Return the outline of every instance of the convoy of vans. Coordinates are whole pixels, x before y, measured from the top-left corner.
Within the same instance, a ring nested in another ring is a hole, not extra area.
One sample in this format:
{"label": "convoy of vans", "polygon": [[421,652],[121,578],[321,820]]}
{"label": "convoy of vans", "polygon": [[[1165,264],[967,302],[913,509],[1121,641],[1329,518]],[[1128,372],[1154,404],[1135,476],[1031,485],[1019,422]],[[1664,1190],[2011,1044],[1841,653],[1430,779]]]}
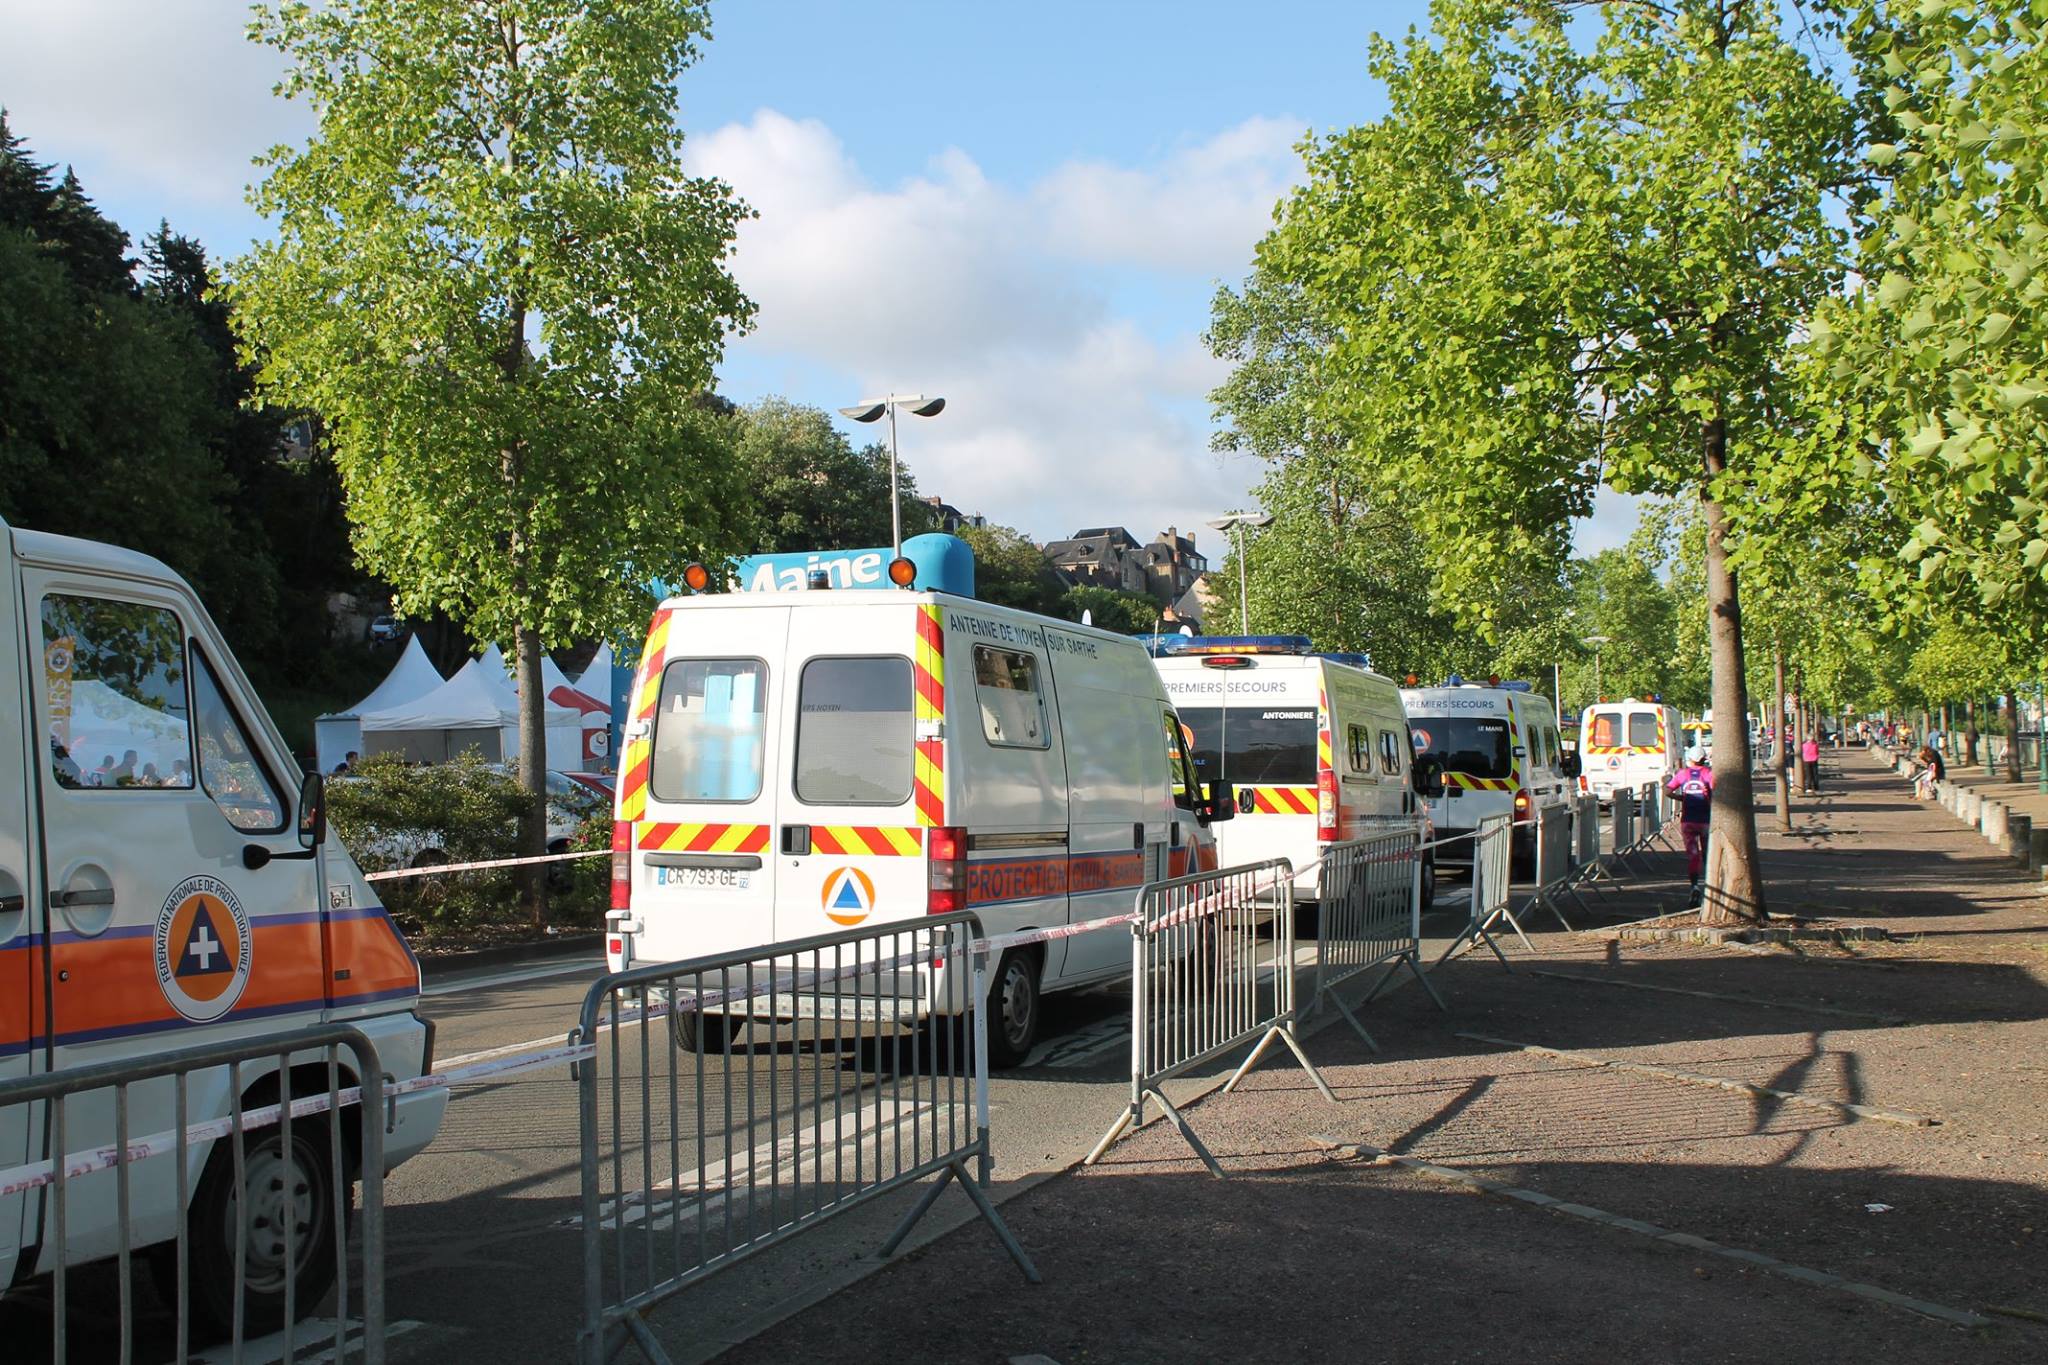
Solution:
{"label": "convoy of vans", "polygon": [[[670,598],[654,613],[632,697],[616,805],[608,963],[618,969],[958,910],[974,910],[988,933],[1056,926],[1125,912],[1145,882],[1218,866],[1213,824],[1239,813],[1227,782],[1200,782],[1180,717],[1138,640],[944,592],[889,590],[746,591]],[[1017,1064],[1037,1039],[1043,995],[1128,974],[1129,936],[1097,932],[1009,950],[992,971],[989,1041],[997,1065]],[[954,965],[898,984],[920,1014],[956,1014],[967,997]],[[765,999],[725,1013],[675,1015],[678,1043],[715,1045]]]}
{"label": "convoy of vans", "polygon": [[[1571,781],[1579,772],[1578,756],[1564,752],[1552,703],[1524,682],[1469,683],[1454,677],[1441,686],[1404,688],[1401,693],[1417,754],[1431,758],[1441,767],[1443,792],[1427,802],[1438,841],[1472,833],[1486,816],[1506,815],[1515,822],[1511,837],[1515,866],[1533,866],[1535,822],[1542,812],[1567,806],[1571,799]],[[1441,862],[1470,864],[1472,855],[1470,839],[1443,845]]]}
{"label": "convoy of vans", "polygon": [[[1430,764],[1419,764],[1397,683],[1370,670],[1361,657],[1316,653],[1306,636],[1186,637],[1164,636],[1154,650],[1156,666],[1189,737],[1197,775],[1204,782],[1222,779],[1235,793],[1239,819],[1217,832],[1220,858],[1227,867],[1286,856],[1295,868],[1297,903],[1318,899],[1321,845],[1426,823],[1428,816],[1417,787],[1428,787]],[[1424,854],[1422,902],[1432,903],[1437,881],[1433,850]]]}
{"label": "convoy of vans", "polygon": [[[267,1035],[311,1022],[346,1021],[369,1035],[389,1076],[410,1080],[431,1067],[432,1027],[418,1017],[419,965],[344,848],[326,835],[321,778],[304,777],[207,613],[182,580],[154,558],[106,545],[0,525],[0,801],[0,1079],[148,1058],[173,1049]],[[237,1216],[247,1229],[246,1326],[280,1322],[290,1277],[299,1306],[316,1305],[335,1272],[331,1219],[336,1185],[353,1181],[351,1152],[329,1150],[325,1125],[299,1124],[286,1145],[276,1127],[250,1131],[243,1156],[252,1178],[238,1215],[230,1143],[201,1144],[130,1168],[130,1244],[171,1243],[185,1225],[194,1321],[221,1329],[232,1310]],[[0,1197],[0,1289],[48,1272],[59,1259],[54,1211],[45,1189]],[[72,1265],[116,1252],[121,1233],[114,1171],[69,1181],[64,1257]],[[386,1163],[394,1167],[429,1144],[443,1116],[445,1089],[403,1095],[387,1113]],[[0,1107],[0,1170],[56,1154],[49,1106],[39,1103]],[[116,1141],[112,1093],[98,1090],[66,1102],[64,1145],[75,1152]],[[169,1079],[130,1087],[126,1131],[139,1137],[175,1127],[174,1088]],[[186,1100],[194,1122],[231,1112],[226,1068],[191,1073]],[[250,1062],[241,1066],[241,1105],[259,1105],[279,1092],[275,1063]],[[290,1079],[298,1094],[327,1089],[325,1062]],[[190,1205],[177,1207],[177,1159],[186,1163]],[[283,1229],[300,1253],[287,1263]]]}
{"label": "convoy of vans", "polygon": [[1595,795],[1605,807],[1616,790],[1638,790],[1646,784],[1663,785],[1681,766],[1687,739],[1677,709],[1653,700],[1624,699],[1596,703],[1585,710],[1581,725],[1579,791]]}

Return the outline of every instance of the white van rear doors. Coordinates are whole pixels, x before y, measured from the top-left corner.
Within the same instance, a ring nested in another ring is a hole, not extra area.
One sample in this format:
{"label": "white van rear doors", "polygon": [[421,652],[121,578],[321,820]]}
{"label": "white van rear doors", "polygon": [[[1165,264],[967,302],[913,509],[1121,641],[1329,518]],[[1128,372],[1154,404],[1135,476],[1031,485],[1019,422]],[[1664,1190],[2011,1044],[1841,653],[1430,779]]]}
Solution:
{"label": "white van rear doors", "polygon": [[642,925],[636,955],[644,959],[676,961],[777,941],[775,906],[777,866],[773,840],[788,724],[780,722],[790,608],[752,607],[729,610],[672,610],[656,617],[662,668],[656,682],[645,805],[632,825],[634,856],[633,916]]}
{"label": "white van rear doors", "polygon": [[927,908],[925,838],[916,800],[916,664],[919,605],[913,601],[868,607],[849,600],[843,608],[791,610],[784,674],[777,688],[790,750],[784,764],[777,828],[776,937],[787,941],[874,922],[922,916]]}
{"label": "white van rear doors", "polygon": [[[0,521],[0,775],[0,886],[0,1081],[27,1075],[32,1063],[32,997],[35,920],[31,900],[36,881],[30,834],[27,747],[27,699],[23,691],[25,655],[11,533]],[[25,1233],[25,1195],[0,1196],[0,1285],[9,1284]],[[27,1105],[0,1107],[0,1169],[25,1161],[29,1154],[30,1113]]]}

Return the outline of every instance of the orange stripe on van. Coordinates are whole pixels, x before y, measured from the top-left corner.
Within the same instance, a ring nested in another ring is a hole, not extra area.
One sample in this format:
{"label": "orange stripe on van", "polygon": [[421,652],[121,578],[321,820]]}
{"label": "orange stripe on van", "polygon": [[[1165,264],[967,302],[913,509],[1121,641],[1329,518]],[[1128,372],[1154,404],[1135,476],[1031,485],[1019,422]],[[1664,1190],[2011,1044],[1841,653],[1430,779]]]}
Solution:
{"label": "orange stripe on van", "polygon": [[1255,786],[1250,788],[1253,798],[1253,814],[1313,815],[1316,810],[1315,788],[1311,786]]}
{"label": "orange stripe on van", "polygon": [[919,604],[916,618],[917,636],[913,659],[915,737],[914,742],[913,795],[919,826],[940,827],[946,823],[943,725],[945,717],[945,625],[942,607],[936,604]]}
{"label": "orange stripe on van", "polygon": [[629,725],[649,728],[647,733],[627,740],[622,758],[616,818],[624,823],[640,820],[645,814],[651,765],[651,722],[657,705],[673,610],[661,607],[654,612],[633,687],[629,709]]}
{"label": "orange stripe on van", "polygon": [[637,846],[642,850],[674,852],[757,853],[765,850],[769,842],[770,826],[754,824],[652,822],[641,827]]}
{"label": "orange stripe on van", "polygon": [[923,850],[922,832],[919,828],[877,827],[812,826],[811,833],[813,849],[822,853],[855,856],[916,856]]}

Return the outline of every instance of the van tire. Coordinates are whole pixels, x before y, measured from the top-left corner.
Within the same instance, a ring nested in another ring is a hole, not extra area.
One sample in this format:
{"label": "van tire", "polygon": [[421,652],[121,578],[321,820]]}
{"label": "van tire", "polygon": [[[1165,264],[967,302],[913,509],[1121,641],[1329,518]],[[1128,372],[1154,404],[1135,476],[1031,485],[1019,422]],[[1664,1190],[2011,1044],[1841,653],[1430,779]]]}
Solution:
{"label": "van tire", "polygon": [[988,1003],[987,1044],[991,1068],[1015,1068],[1025,1060],[1038,1038],[1042,1022],[1041,955],[1032,947],[1020,947],[1005,951],[992,978]]}
{"label": "van tire", "polygon": [[1424,853],[1421,875],[1420,902],[1421,909],[1426,912],[1432,908],[1436,897],[1438,876],[1433,854]]}
{"label": "van tire", "polygon": [[672,1038],[677,1052],[696,1055],[700,1050],[707,1055],[730,1051],[731,1022],[726,1016],[707,1014],[700,1011],[677,1012],[671,1009],[670,1016]]}
{"label": "van tire", "polygon": [[[243,1310],[245,1338],[271,1334],[285,1325],[285,1274],[281,1215],[289,1204],[293,1215],[294,1308],[301,1319],[316,1310],[335,1285],[337,1264],[333,1210],[336,1167],[326,1122],[302,1121],[292,1126],[289,1161],[281,1128],[274,1126],[252,1132],[244,1137],[244,1173],[251,1190],[251,1224],[246,1250]],[[234,1333],[235,1175],[232,1141],[220,1140],[213,1145],[187,1215],[189,1306],[196,1341],[226,1338]],[[177,1284],[174,1254],[152,1258],[156,1283],[165,1302],[176,1302]],[[345,1170],[344,1219],[353,1219],[354,1172]],[[244,1107],[277,1102],[275,1090],[253,1095]],[[344,1126],[355,1119],[356,1109],[343,1113]]]}

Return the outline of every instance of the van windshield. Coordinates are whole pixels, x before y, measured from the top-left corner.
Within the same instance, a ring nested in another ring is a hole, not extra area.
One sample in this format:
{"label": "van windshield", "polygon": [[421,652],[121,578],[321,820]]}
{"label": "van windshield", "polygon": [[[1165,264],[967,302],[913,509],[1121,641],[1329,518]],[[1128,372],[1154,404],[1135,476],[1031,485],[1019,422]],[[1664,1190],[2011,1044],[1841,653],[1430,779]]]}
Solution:
{"label": "van windshield", "polygon": [[668,802],[747,802],[760,796],[764,762],[766,666],[759,661],[740,659],[679,659],[665,665],[654,728],[650,790],[655,799]]}
{"label": "van windshield", "polygon": [[1313,708],[1291,709],[1190,707],[1178,711],[1181,721],[1194,734],[1193,757],[1199,779],[1205,784],[1219,778],[1235,785],[1272,784],[1312,784],[1316,779],[1316,713]]}
{"label": "van windshield", "polygon": [[1410,725],[1417,755],[1437,758],[1445,770],[1486,778],[1506,778],[1512,773],[1512,757],[1508,722],[1504,718],[1431,716],[1412,718]]}

